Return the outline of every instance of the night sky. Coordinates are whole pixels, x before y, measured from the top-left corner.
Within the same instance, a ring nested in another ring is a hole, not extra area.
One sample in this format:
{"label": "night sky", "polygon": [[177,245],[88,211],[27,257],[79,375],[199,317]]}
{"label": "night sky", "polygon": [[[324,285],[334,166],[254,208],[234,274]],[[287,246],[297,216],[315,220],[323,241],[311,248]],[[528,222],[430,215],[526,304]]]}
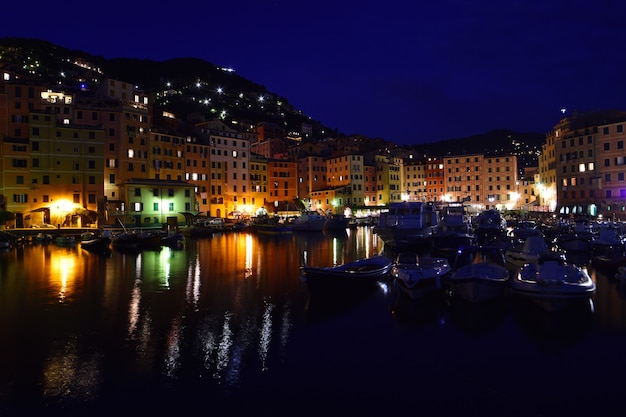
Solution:
{"label": "night sky", "polygon": [[426,143],[469,136],[501,128],[524,132],[548,132],[562,118],[562,111],[626,110],[626,1],[441,0],[433,1],[390,0],[386,1],[355,0],[278,1],[240,0],[192,2],[112,1],[93,3],[71,0],[42,3],[32,7],[16,1],[4,6],[0,36],[39,38],[60,46],[110,58],[143,58],[161,61],[172,58],[193,57],[235,69],[237,73],[286,98],[307,115],[344,134],[356,133],[400,143]]}

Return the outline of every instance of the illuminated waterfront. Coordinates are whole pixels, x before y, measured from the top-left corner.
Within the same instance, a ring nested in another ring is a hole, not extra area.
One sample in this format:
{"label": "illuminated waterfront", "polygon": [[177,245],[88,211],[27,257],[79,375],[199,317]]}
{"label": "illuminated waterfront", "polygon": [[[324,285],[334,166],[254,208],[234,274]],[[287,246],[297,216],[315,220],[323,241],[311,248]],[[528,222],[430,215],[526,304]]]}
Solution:
{"label": "illuminated waterfront", "polygon": [[0,415],[21,415],[26,411],[59,410],[108,414],[112,412],[189,412],[204,407],[207,411],[267,411],[275,415],[327,413],[332,403],[352,412],[388,412],[408,402],[427,415],[576,415],[611,415],[621,397],[621,385],[610,382],[626,370],[622,356],[626,341],[626,300],[614,281],[590,268],[598,289],[591,307],[558,316],[508,302],[479,307],[456,302],[446,297],[413,301],[402,298],[391,282],[382,283],[379,289],[361,298],[313,299],[300,278],[301,264],[325,266],[378,254],[383,245],[368,227],[337,235],[306,233],[271,238],[247,233],[231,233],[189,241],[183,250],[145,251],[138,255],[113,252],[110,257],[97,256],[79,249],[44,245],[30,245],[0,253]]}

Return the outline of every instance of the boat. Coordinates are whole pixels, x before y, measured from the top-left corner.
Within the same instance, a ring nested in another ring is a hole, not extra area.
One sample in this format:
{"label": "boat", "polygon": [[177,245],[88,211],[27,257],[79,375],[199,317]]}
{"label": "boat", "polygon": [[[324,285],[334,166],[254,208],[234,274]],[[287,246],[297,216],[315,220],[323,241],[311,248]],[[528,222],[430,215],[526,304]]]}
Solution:
{"label": "boat", "polygon": [[416,252],[401,252],[397,254],[391,273],[401,291],[407,294],[411,299],[415,299],[437,291],[443,288],[443,277],[450,273],[452,268],[448,260],[444,258],[419,256]]}
{"label": "boat", "polygon": [[591,239],[591,246],[592,256],[596,257],[599,256],[604,256],[608,258],[619,258],[626,255],[626,243],[623,235],[621,232],[621,228],[611,224],[601,224],[598,228],[598,234]]}
{"label": "boat", "polygon": [[113,248],[122,251],[132,251],[153,250],[161,249],[161,237],[159,233],[153,232],[125,231],[115,235],[111,239],[111,244]]}
{"label": "boat", "polygon": [[104,235],[100,236],[95,235],[89,239],[81,239],[80,244],[81,248],[93,253],[100,253],[105,254],[110,253],[111,249],[110,250],[111,239],[108,235]]}
{"label": "boat", "polygon": [[577,302],[589,302],[597,287],[585,269],[552,256],[539,257],[538,263],[529,263],[523,266],[514,276],[511,282],[512,295],[526,299],[533,302],[548,311],[557,311]]}
{"label": "boat", "polygon": [[172,248],[180,248],[184,246],[184,234],[177,232],[169,233],[161,236],[161,246],[164,246]]}
{"label": "boat", "polygon": [[558,231],[553,239],[554,246],[566,252],[586,252],[591,251],[594,234],[589,225],[589,222],[585,220],[578,220],[568,227],[561,225],[562,229]]}
{"label": "boat", "polygon": [[461,206],[461,211],[454,209],[448,209],[447,213],[442,216],[440,223],[432,237],[433,243],[433,248],[436,253],[449,259],[454,257],[459,248],[472,246],[475,239],[470,222],[466,217]]}
{"label": "boat", "polygon": [[504,251],[505,261],[515,267],[521,267],[528,263],[537,263],[540,256],[553,256],[553,257],[565,259],[565,254],[561,251],[555,251],[550,248],[542,235],[531,235],[526,238],[524,242],[516,245]]}
{"label": "boat", "polygon": [[75,236],[69,235],[59,235],[54,237],[54,243],[59,246],[68,247],[72,247],[76,245],[77,241]]}
{"label": "boat", "polygon": [[261,235],[291,235],[293,232],[293,224],[288,222],[284,219],[277,216],[270,217],[266,215],[262,215],[255,218],[249,225],[247,229]]}
{"label": "boat", "polygon": [[327,216],[323,214],[315,212],[310,211],[301,213],[298,217],[296,217],[292,224],[293,231],[323,231],[325,227],[327,220]]}
{"label": "boat", "polygon": [[[324,231],[345,231],[349,226],[349,218],[342,214],[329,214],[327,218],[326,222],[324,226]],[[354,226],[356,227],[356,223]]]}
{"label": "boat", "polygon": [[523,242],[528,236],[532,235],[543,234],[537,222],[532,220],[520,220],[515,223],[510,233],[510,234],[514,241],[519,242]]}
{"label": "boat", "polygon": [[459,255],[463,256],[465,251],[469,251],[470,257],[469,262],[459,266],[455,264],[455,268],[448,280],[452,295],[470,302],[475,303],[499,299],[506,297],[508,292],[509,286],[510,273],[504,264],[503,252],[499,251],[499,256],[483,256],[482,260],[476,261],[475,255],[476,251],[476,247],[469,247],[459,249]]}
{"label": "boat", "polygon": [[324,267],[302,266],[301,269],[304,280],[308,286],[313,288],[325,286],[331,286],[334,288],[359,286],[373,284],[387,277],[392,267],[393,263],[391,259],[383,255],[377,255],[372,257],[360,259],[340,265]]}
{"label": "boat", "polygon": [[394,248],[420,247],[429,246],[432,244],[431,238],[439,223],[439,212],[433,203],[407,201],[401,202],[391,203],[387,210],[382,210],[377,223],[373,231],[382,239],[385,245]]}
{"label": "boat", "polygon": [[476,240],[479,245],[481,245],[486,241],[506,235],[508,225],[506,220],[498,210],[494,209],[489,209],[484,211],[483,211],[476,216],[474,220],[474,233],[476,236]]}

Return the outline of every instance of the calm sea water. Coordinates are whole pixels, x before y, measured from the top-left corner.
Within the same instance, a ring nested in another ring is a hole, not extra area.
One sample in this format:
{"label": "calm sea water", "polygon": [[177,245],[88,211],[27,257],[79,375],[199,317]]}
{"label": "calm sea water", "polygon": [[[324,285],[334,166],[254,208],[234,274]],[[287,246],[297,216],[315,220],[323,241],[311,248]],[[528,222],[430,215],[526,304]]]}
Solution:
{"label": "calm sea water", "polygon": [[300,265],[328,266],[375,255],[383,249],[378,237],[367,227],[335,235],[304,233],[281,237],[265,237],[247,233],[231,233],[187,241],[185,248],[127,254],[114,251],[106,258],[75,248],[39,244],[0,252],[0,416],[51,411],[69,415],[125,413],[198,413],[210,415],[321,415],[407,413],[433,416],[494,415],[503,416],[624,415],[623,378],[626,374],[626,299],[613,279],[589,268],[598,288],[591,306],[561,313],[547,313],[512,300],[481,306],[465,304],[444,295],[415,301],[403,297],[389,280],[367,294],[322,297],[310,293],[300,277]]}

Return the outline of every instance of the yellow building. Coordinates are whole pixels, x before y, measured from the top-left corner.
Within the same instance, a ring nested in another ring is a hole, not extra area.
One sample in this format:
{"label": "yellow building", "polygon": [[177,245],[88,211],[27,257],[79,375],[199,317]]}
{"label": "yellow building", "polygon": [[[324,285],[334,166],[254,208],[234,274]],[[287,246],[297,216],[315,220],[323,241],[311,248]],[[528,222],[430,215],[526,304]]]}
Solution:
{"label": "yellow building", "polygon": [[[103,217],[103,158],[104,132],[100,129],[59,123],[54,114],[32,111],[30,115],[29,127],[30,135],[30,145],[14,143],[9,151],[4,144],[4,159],[10,159],[11,168],[3,171],[5,177],[5,192],[12,196],[7,203],[7,210],[16,213],[16,227],[28,227],[45,223],[64,226],[83,226],[96,223],[98,219],[96,213]],[[10,186],[6,181],[9,177],[14,179]]]}
{"label": "yellow building", "polygon": [[229,127],[219,120],[213,120],[196,124],[202,134],[207,136],[209,144],[210,154],[209,158],[210,162],[209,191],[210,197],[208,215],[214,217],[227,217],[237,213],[243,213],[247,208],[250,202],[249,180],[248,176],[250,152],[250,142],[249,137]]}
{"label": "yellow building", "polygon": [[269,202],[268,181],[268,158],[262,156],[257,154],[251,154],[250,159],[249,171],[250,201],[249,208],[243,211],[241,215],[248,216],[248,215],[252,216],[256,214],[257,210],[265,206]]}

